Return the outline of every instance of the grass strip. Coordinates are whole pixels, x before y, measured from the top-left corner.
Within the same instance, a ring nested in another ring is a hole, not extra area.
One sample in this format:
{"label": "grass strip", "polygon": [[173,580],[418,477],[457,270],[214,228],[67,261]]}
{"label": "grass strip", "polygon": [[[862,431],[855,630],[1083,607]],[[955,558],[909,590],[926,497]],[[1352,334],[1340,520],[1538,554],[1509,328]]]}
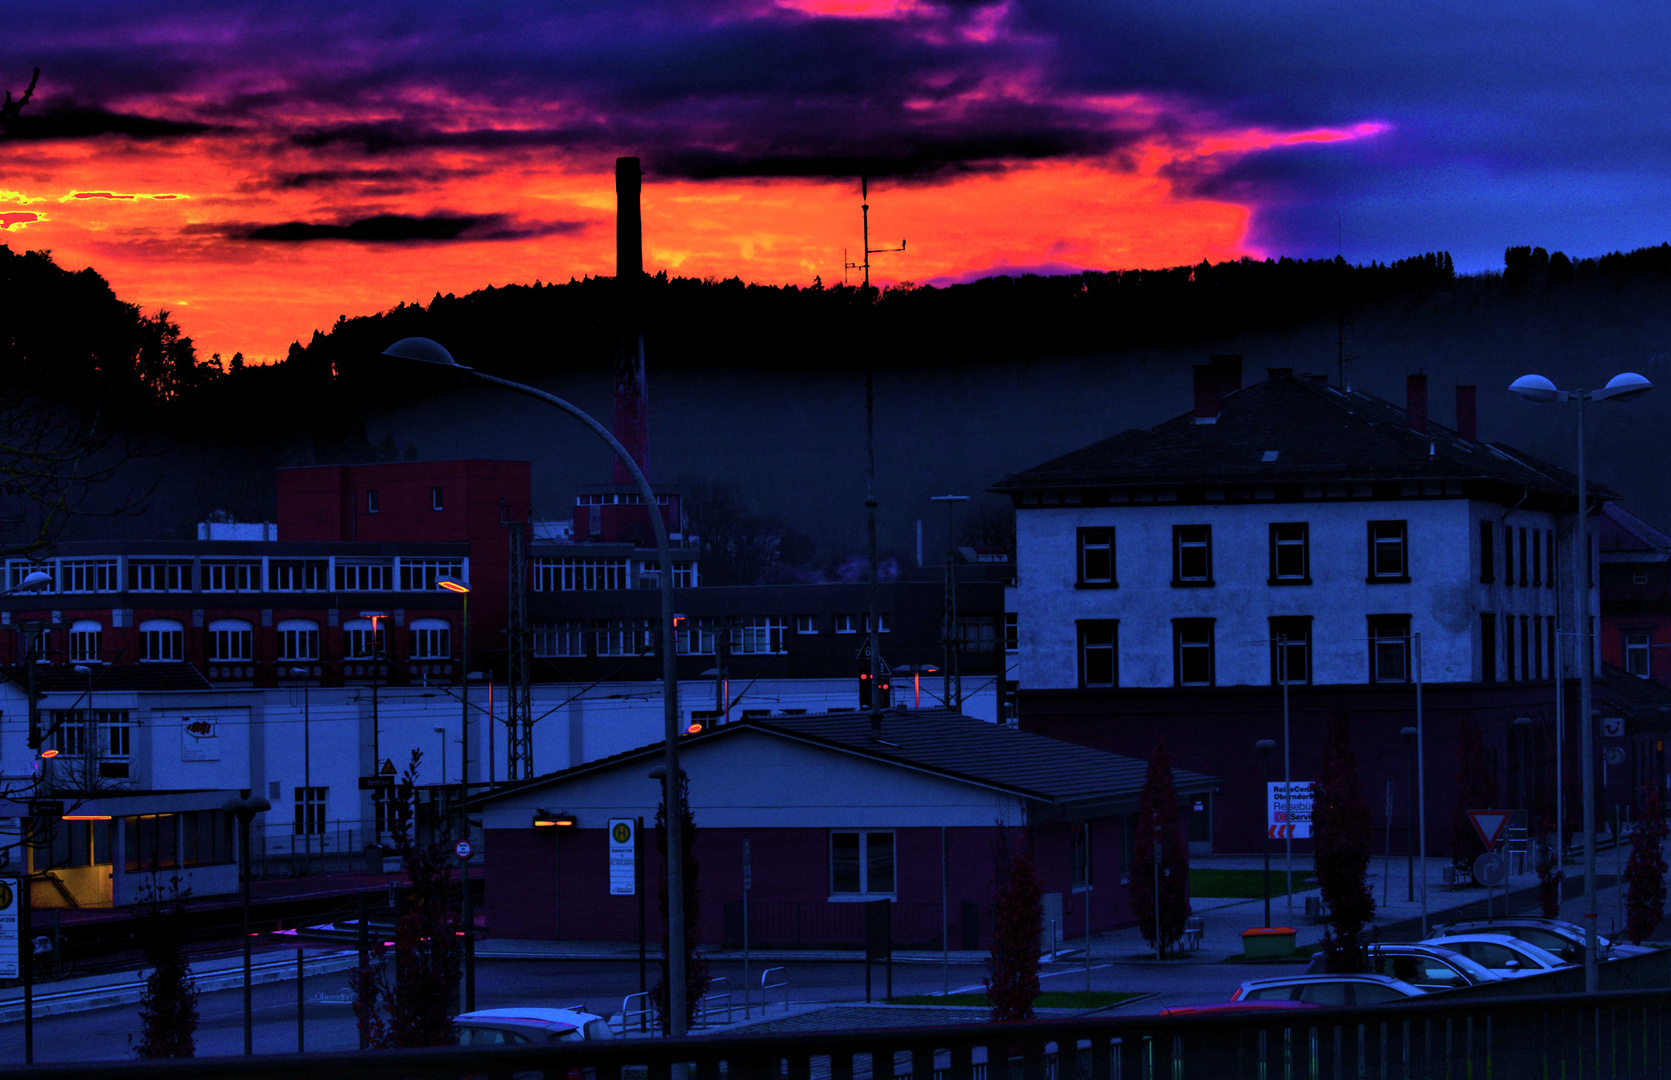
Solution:
{"label": "grass strip", "polygon": [[[1190,872],[1190,895],[1194,897],[1219,898],[1259,899],[1265,895],[1264,872],[1259,869],[1230,869],[1192,868]],[[1270,894],[1273,898],[1287,895],[1286,883],[1287,875],[1281,867],[1273,866],[1270,876]],[[1294,875],[1295,893],[1304,890],[1306,880],[1311,874],[1296,871]]]}

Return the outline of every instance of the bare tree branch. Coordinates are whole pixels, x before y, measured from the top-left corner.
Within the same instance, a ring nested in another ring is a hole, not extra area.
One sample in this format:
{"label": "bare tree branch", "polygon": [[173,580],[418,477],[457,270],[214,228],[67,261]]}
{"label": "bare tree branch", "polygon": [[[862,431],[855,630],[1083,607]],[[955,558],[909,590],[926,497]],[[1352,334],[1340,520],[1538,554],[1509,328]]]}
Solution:
{"label": "bare tree branch", "polygon": [[30,102],[39,79],[40,69],[36,66],[28,86],[20,98],[14,101],[10,90],[5,91],[5,100],[0,105],[0,126],[8,126],[18,118],[22,108]]}

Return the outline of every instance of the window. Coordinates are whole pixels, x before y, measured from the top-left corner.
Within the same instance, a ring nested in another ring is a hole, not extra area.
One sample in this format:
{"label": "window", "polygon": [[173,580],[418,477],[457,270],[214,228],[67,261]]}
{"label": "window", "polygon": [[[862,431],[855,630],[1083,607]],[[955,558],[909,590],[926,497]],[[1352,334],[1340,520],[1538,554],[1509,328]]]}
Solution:
{"label": "window", "polygon": [[1649,575],[1647,571],[1641,570],[1633,570],[1631,576],[1631,584],[1639,586],[1648,584],[1649,580]]}
{"label": "window", "polygon": [[1503,525],[1503,548],[1504,582],[1505,586],[1511,587],[1515,584],[1514,561],[1514,530],[1513,526]]}
{"label": "window", "polygon": [[1484,613],[1481,617],[1481,679],[1488,683],[1497,681],[1496,652],[1496,620],[1494,614]]}
{"label": "window", "polygon": [[433,618],[416,619],[410,624],[411,638],[411,660],[442,660],[450,658],[450,624],[444,620]]}
{"label": "window", "polygon": [[836,614],[832,616],[833,632],[839,634],[850,634],[856,632],[856,625],[855,616],[851,614]]}
{"label": "window", "polygon": [[212,810],[186,812],[178,815],[181,828],[181,863],[185,866],[227,864],[235,861],[233,834],[234,816],[223,811]]}
{"label": "window", "polygon": [[337,591],[391,591],[394,583],[394,570],[392,561],[386,560],[364,562],[339,560],[334,567],[335,587]]}
{"label": "window", "polygon": [[250,622],[234,619],[223,619],[210,622],[207,632],[207,659],[212,662],[249,662],[253,660],[252,641],[252,628]]}
{"label": "window", "polygon": [[465,576],[463,560],[435,559],[400,559],[400,589],[404,591],[434,591],[437,587],[436,582],[441,577],[451,577],[462,580]]}
{"label": "window", "polygon": [[533,569],[533,589],[542,592],[607,590],[628,588],[628,560],[624,558],[535,557]]}
{"label": "window", "polygon": [[1270,584],[1310,584],[1308,523],[1272,523],[1270,527]]}
{"label": "window", "polygon": [[1479,557],[1480,569],[1479,582],[1484,583],[1492,583],[1495,579],[1495,555],[1493,531],[1493,523],[1489,520],[1480,520],[1479,525]]}
{"label": "window", "polygon": [[[891,612],[878,612],[878,633],[891,633]],[[864,629],[867,634],[871,632],[871,619],[867,611],[864,616]]]}
{"label": "window", "polygon": [[596,632],[597,640],[597,655],[602,656],[635,656],[648,653],[652,647],[651,629],[648,620],[640,619],[599,620]]}
{"label": "window", "polygon": [[678,617],[676,631],[680,655],[716,655],[719,630],[716,620],[712,618],[693,619],[688,617]]}
{"label": "window", "polygon": [[[30,573],[39,572],[46,573],[51,580],[54,576],[54,567],[49,563],[37,563],[26,560],[11,560],[8,565],[8,587],[12,589],[18,589]],[[51,592],[53,588],[53,581],[49,580],[45,587],[35,591],[44,592]]]}
{"label": "window", "polygon": [[1551,678],[1555,678],[1557,674],[1556,661],[1556,648],[1557,642],[1554,616],[1545,616],[1545,644],[1547,669]]}
{"label": "window", "polygon": [[52,747],[65,761],[90,763],[95,778],[128,779],[131,759],[131,721],[129,711],[124,709],[71,710],[53,710],[52,715]]}
{"label": "window", "polygon": [[816,615],[797,615],[795,619],[796,623],[796,633],[810,635],[818,633]]}
{"label": "window", "polygon": [[1212,686],[1214,681],[1213,619],[1174,619],[1175,684],[1179,686]]}
{"label": "window", "polygon": [[1373,521],[1368,523],[1369,569],[1368,582],[1409,582],[1407,543],[1407,522],[1401,521]]}
{"label": "window", "polygon": [[534,655],[538,657],[583,657],[587,655],[586,643],[589,627],[584,623],[576,621],[565,621],[556,623],[536,624],[532,629]]}
{"label": "window", "polygon": [[737,619],[732,635],[734,652],[741,654],[773,654],[785,652],[785,634],[787,627],[786,620],[780,616],[756,616]]}
{"label": "window", "polygon": [[385,653],[387,627],[381,625],[373,630],[373,620],[365,618],[344,622],[343,627],[343,657],[362,659]]}
{"label": "window", "polygon": [[837,896],[892,896],[895,892],[895,867],[894,834],[890,831],[832,831],[830,835],[830,893]]}
{"label": "window", "polygon": [[697,564],[692,561],[676,561],[672,563],[673,577],[673,584],[675,588],[693,588],[697,586]]}
{"label": "window", "polygon": [[1370,681],[1376,683],[1398,683],[1411,681],[1410,652],[1410,615],[1371,615],[1368,619]]}
{"label": "window", "polygon": [[1544,676],[1543,619],[1538,616],[1531,616],[1530,619],[1534,642],[1532,649],[1533,662],[1535,669],[1535,678],[1542,680]]}
{"label": "window", "polygon": [[960,649],[964,655],[978,656],[991,654],[996,651],[997,639],[997,627],[995,617],[989,613],[980,615],[960,615],[958,621],[958,638]]}
{"label": "window", "polygon": [[176,620],[153,619],[141,623],[139,629],[141,661],[178,661],[183,659],[183,625]]}
{"label": "window", "polygon": [[150,871],[172,868],[178,865],[178,823],[174,813],[123,818],[125,868],[129,871]]}
{"label": "window", "polygon": [[295,787],[294,792],[294,804],[295,810],[294,835],[321,835],[325,832],[327,787]]}
{"label": "window", "polygon": [[1211,540],[1210,525],[1181,525],[1173,528],[1174,566],[1173,582],[1174,586],[1185,585],[1211,585]]}
{"label": "window", "polygon": [[1626,632],[1624,636],[1624,648],[1625,668],[1628,673],[1639,678],[1646,679],[1650,677],[1651,635],[1647,632]]}
{"label": "window", "polygon": [[59,592],[113,592],[118,590],[117,562],[113,559],[101,560],[64,560],[59,563]]}
{"label": "window", "polygon": [[1118,685],[1117,642],[1118,620],[1087,620],[1078,623],[1080,688],[1114,687]]}
{"label": "window", "polygon": [[1520,618],[1520,676],[1523,680],[1532,678],[1532,666],[1530,662],[1530,654],[1531,636],[1529,632],[1529,617],[1523,614]]}
{"label": "window", "polygon": [[440,511],[444,509],[443,487],[437,486],[432,486],[431,493],[432,509],[436,511]]}
{"label": "window", "polygon": [[379,494],[378,490],[366,490],[366,512],[369,514],[375,514],[379,513]]}
{"label": "window", "polygon": [[1311,618],[1304,616],[1270,617],[1269,624],[1271,644],[1271,671],[1272,685],[1281,685],[1284,680],[1290,684],[1309,684],[1311,680],[1310,647]]}
{"label": "window", "polygon": [[318,624],[312,620],[290,619],[279,622],[277,626],[277,659],[282,662],[303,661],[315,661],[319,659],[319,635]]}
{"label": "window", "polygon": [[72,625],[69,634],[69,658],[71,662],[88,663],[100,663],[100,644],[102,632],[102,624],[94,620],[76,620]]}
{"label": "window", "polygon": [[324,591],[328,588],[327,577],[328,560],[323,559],[273,559],[268,562],[268,591],[288,592],[301,591]]}
{"label": "window", "polygon": [[1525,587],[1528,583],[1528,550],[1527,529],[1522,528],[1518,530],[1519,584]]}
{"label": "window", "polygon": [[1008,652],[1019,651],[1018,613],[1012,612],[1006,612],[1004,616],[1005,623],[1004,636],[1004,649]]}
{"label": "window", "polygon": [[1543,584],[1542,579],[1542,534],[1541,530],[1531,530],[1532,563],[1531,584],[1535,587],[1539,587]]}
{"label": "window", "polygon": [[1081,822],[1071,826],[1073,853],[1073,866],[1072,887],[1077,891],[1085,890],[1092,885],[1091,862],[1090,822]]}
{"label": "window", "polygon": [[130,560],[128,564],[128,590],[138,592],[177,592],[190,591],[191,573],[191,562],[153,560]]}
{"label": "window", "polygon": [[1110,528],[1079,528],[1077,532],[1078,550],[1078,575],[1077,584],[1083,587],[1108,587],[1116,585],[1115,567],[1114,529]]}
{"label": "window", "polygon": [[1515,654],[1515,616],[1506,614],[1503,619],[1504,653],[1504,669],[1505,681],[1516,681]]}
{"label": "window", "polygon": [[1547,554],[1546,561],[1545,588],[1554,589],[1556,585],[1557,569],[1557,550],[1555,542],[1554,530],[1545,530],[1545,550]]}
{"label": "window", "polygon": [[259,592],[261,588],[261,564],[257,561],[216,560],[203,562],[201,570],[201,587],[204,592]]}

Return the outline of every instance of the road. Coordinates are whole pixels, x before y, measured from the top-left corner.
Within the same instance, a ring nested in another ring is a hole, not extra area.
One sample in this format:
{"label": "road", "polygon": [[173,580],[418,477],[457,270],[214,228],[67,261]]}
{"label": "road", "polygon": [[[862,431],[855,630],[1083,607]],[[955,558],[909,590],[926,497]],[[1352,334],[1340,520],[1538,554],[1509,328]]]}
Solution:
{"label": "road", "polygon": [[[538,1004],[575,1007],[605,1015],[620,1011],[623,999],[640,988],[637,963],[586,961],[480,960],[477,966],[477,1008]],[[1091,972],[1092,989],[1149,992],[1158,996],[1121,1009],[1133,1013],[1150,1013],[1168,1005],[1226,1000],[1240,980],[1293,971],[1293,965],[1156,964],[1137,962],[1095,965]],[[128,1058],[140,1032],[138,1004],[37,1018],[33,1024],[36,1063],[67,1063]],[[347,973],[310,976],[302,985],[301,1046],[308,1051],[356,1049],[359,1040],[347,992]],[[298,1050],[297,984],[292,981],[255,986],[253,990],[254,1045],[256,1053],[286,1053]],[[865,1000],[864,969],[859,963],[800,962],[785,965],[792,1003]],[[202,994],[200,1001],[199,1056],[242,1054],[242,991],[237,989]],[[893,975],[896,995],[939,993],[948,980],[952,991],[979,991],[983,966],[895,963]],[[1072,963],[1047,965],[1040,975],[1043,989],[1083,990],[1085,969]],[[23,1062],[23,1024],[0,1024],[0,1066]],[[733,987],[734,1019],[742,1020],[742,964],[724,962],[713,969]],[[873,968],[873,994],[879,1001],[884,993],[884,971]],[[751,964],[751,983],[758,988],[761,963]],[[751,997],[756,1015],[760,1005],[757,988]]]}

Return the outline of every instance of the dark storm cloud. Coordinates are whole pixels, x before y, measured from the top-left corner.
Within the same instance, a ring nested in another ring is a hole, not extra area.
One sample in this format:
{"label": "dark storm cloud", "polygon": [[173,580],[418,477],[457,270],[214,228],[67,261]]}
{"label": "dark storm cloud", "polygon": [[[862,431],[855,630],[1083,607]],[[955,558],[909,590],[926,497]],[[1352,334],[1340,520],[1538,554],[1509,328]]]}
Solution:
{"label": "dark storm cloud", "polygon": [[340,223],[303,222],[297,221],[264,225],[215,226],[214,231],[236,239],[290,243],[331,240],[378,244],[427,242],[512,240],[579,232],[589,226],[587,222],[565,222],[517,223],[499,214],[461,215],[439,214],[420,216],[388,214],[368,217]]}
{"label": "dark storm cloud", "polygon": [[98,107],[66,103],[38,112],[33,105],[26,107],[5,126],[4,137],[23,141],[81,139],[115,135],[139,139],[163,139],[194,135],[210,130],[210,125],[192,120],[168,119],[114,112]]}

